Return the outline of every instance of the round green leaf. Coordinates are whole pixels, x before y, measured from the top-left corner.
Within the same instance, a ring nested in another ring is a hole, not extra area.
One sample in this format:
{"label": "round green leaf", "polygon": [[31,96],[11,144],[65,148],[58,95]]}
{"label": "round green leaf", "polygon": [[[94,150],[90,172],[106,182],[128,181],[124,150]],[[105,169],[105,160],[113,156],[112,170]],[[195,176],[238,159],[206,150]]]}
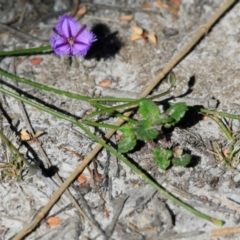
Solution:
{"label": "round green leaf", "polygon": [[143,120],[145,120],[149,121],[150,124],[154,125],[159,123],[160,115],[160,111],[158,107],[152,100],[144,98],[145,99],[141,99],[139,103],[139,112]]}
{"label": "round green leaf", "polygon": [[181,102],[179,103],[177,103],[173,105],[167,110],[167,114],[172,117],[175,121],[177,123],[184,115],[187,109],[187,105],[185,103]]}
{"label": "round green leaf", "polygon": [[173,154],[171,150],[166,150],[166,149],[162,147],[158,147],[153,150],[153,154],[157,163],[161,169],[165,170],[169,167],[171,163],[171,159],[173,155]]}
{"label": "round green leaf", "polygon": [[138,139],[143,140],[150,140],[154,139],[158,136],[159,132],[159,131],[152,126],[151,125],[147,120],[144,120],[140,121],[135,131],[135,133]]}
{"label": "round green leaf", "polygon": [[189,154],[185,154],[179,157],[173,158],[172,160],[172,164],[175,166],[181,166],[185,167],[190,163],[191,159],[191,155]]}

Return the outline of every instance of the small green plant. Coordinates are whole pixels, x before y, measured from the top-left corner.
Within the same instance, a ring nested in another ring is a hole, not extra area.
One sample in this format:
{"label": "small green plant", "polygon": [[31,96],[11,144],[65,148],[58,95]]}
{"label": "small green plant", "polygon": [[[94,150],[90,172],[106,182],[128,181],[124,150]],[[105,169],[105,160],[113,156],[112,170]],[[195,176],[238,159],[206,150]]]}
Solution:
{"label": "small green plant", "polygon": [[[164,113],[160,113],[159,107],[150,99],[141,99],[139,102],[139,114],[141,118],[136,124],[127,123],[120,127],[120,130],[123,134],[123,139],[119,141],[118,146],[119,152],[124,153],[128,152],[134,149],[136,145],[138,140],[144,140],[144,141],[156,139],[161,131],[161,127],[167,128],[172,127],[178,123],[184,115],[187,110],[187,105],[184,103],[178,103],[174,104],[168,109]],[[186,166],[190,163],[191,159],[191,154],[185,154],[181,156],[175,157],[173,155],[173,151],[162,147],[156,147],[153,151],[154,157],[158,165],[161,169],[166,170],[171,164],[175,166]]]}
{"label": "small green plant", "polygon": [[1,179],[12,178],[16,178],[17,180],[21,180],[22,178],[22,174],[24,166],[24,163],[21,158],[20,159],[17,155],[13,155],[9,161],[10,162],[0,162],[0,165]]}

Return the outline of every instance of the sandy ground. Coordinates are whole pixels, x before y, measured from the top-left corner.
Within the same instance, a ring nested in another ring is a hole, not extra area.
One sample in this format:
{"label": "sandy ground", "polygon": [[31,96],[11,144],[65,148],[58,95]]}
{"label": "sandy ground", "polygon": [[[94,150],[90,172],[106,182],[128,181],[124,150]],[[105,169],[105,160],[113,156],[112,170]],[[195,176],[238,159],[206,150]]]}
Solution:
{"label": "sandy ground", "polygon": [[[38,66],[31,65],[31,56],[19,64],[16,70],[17,75],[60,89],[89,96],[108,95],[134,96],[145,88],[153,78],[181,48],[193,33],[213,15],[223,1],[211,0],[181,0],[179,19],[174,20],[168,11],[158,8],[154,0],[150,10],[140,8],[143,1],[116,1],[81,1],[88,4],[88,13],[80,21],[90,28],[99,27],[102,39],[98,52],[90,54],[87,59],[79,58],[60,58],[53,54],[35,55],[44,59]],[[110,239],[214,239],[209,236],[209,232],[217,227],[207,221],[200,219],[174,204],[157,193],[127,167],[104,150],[96,157],[99,172],[109,177],[95,186],[88,171],[83,171],[88,180],[86,184],[72,183],[70,190],[88,216],[97,222],[106,233],[112,233]],[[240,176],[237,165],[235,170],[228,169],[206,150],[211,148],[210,141],[216,141],[222,146],[226,146],[228,140],[211,119],[196,121],[192,115],[184,128],[176,128],[171,134],[171,142],[188,150],[195,156],[196,164],[188,168],[174,167],[167,171],[163,171],[158,168],[151,155],[147,143],[129,156],[173,194],[197,209],[214,217],[225,221],[225,227],[236,227],[240,221],[239,212]],[[174,95],[179,96],[187,92],[189,80],[194,79],[191,93],[186,96],[198,101],[214,98],[220,102],[217,110],[239,114],[240,52],[240,5],[238,2],[230,9],[192,51],[174,69],[178,82]],[[11,178],[1,180],[0,189],[0,239],[10,239],[23,228],[48,201],[58,186],[56,179],[43,176],[40,171],[34,175],[26,174],[21,181]],[[42,130],[47,133],[39,139],[45,152],[53,165],[57,167],[63,180],[67,178],[80,162],[79,158],[63,149],[71,149],[84,157],[96,145],[86,134],[70,124],[41,111],[25,105],[33,130]],[[69,15],[75,4],[49,1],[27,1],[25,12],[21,23],[15,22],[9,26],[0,25],[0,49],[7,50],[37,46],[47,43],[53,27],[62,11]],[[61,226],[51,229],[45,220],[25,239],[103,239],[102,235],[86,221],[82,220],[67,196],[63,196],[48,214],[61,218]],[[10,118],[17,131],[28,127],[18,101],[6,96],[1,96],[1,107],[5,112],[1,117],[1,129],[14,145],[19,147],[20,143],[6,115]],[[92,108],[90,104],[73,100],[35,89],[19,83],[18,88],[51,105],[80,117]],[[104,21],[104,18],[113,19],[131,13],[135,19],[131,22],[137,24],[157,36],[158,41],[157,45],[141,40],[134,42],[130,41],[131,23]],[[24,3],[1,0],[0,5],[0,23],[7,23],[23,13]],[[35,160],[36,156],[47,166],[35,143],[30,141],[26,146],[21,146],[20,151]],[[13,63],[23,57],[1,59],[0,67],[13,74]],[[1,141],[0,149],[1,163],[9,160],[9,152]],[[113,81],[110,90],[99,87],[99,83],[105,79]],[[159,93],[167,89],[168,85],[165,81],[153,91]],[[239,121],[232,121],[234,132],[239,133]],[[240,239],[238,234],[226,237],[222,236],[218,239]],[[104,198],[100,199],[99,188]],[[13,83],[3,77],[4,82]]]}

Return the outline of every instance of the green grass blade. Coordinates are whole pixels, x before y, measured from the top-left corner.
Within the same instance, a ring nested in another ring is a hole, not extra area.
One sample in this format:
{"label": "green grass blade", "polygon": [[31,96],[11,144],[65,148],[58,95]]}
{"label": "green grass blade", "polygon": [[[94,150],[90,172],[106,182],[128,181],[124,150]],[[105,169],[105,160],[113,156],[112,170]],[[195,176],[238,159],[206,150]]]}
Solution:
{"label": "green grass blade", "polygon": [[48,51],[52,50],[52,47],[50,46],[40,46],[42,47],[38,47],[26,49],[20,49],[9,51],[4,51],[0,52],[0,56],[7,56],[22,55],[36,53],[42,53],[44,51]]}

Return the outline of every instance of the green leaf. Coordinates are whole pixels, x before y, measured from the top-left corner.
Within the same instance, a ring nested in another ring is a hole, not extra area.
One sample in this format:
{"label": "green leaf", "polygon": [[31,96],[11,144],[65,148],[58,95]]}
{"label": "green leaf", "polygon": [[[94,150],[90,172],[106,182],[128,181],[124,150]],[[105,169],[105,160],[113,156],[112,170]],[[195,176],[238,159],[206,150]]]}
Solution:
{"label": "green leaf", "polygon": [[181,166],[185,167],[190,163],[191,159],[191,155],[189,154],[185,154],[179,157],[176,157],[172,159],[172,164],[175,166]]}
{"label": "green leaf", "polygon": [[174,122],[176,121],[172,118],[173,117],[168,116],[165,114],[161,114],[160,117],[160,123],[163,124]]}
{"label": "green leaf", "polygon": [[135,133],[138,139],[143,140],[150,140],[154,139],[158,136],[159,132],[159,131],[152,126],[148,120],[141,120],[138,125],[135,131]]}
{"label": "green leaf", "polygon": [[173,126],[180,121],[180,120],[184,115],[187,110],[187,106],[186,104],[182,102],[172,105],[165,113],[165,115],[169,116],[173,120],[165,123],[163,123],[165,128],[168,128]]}
{"label": "green leaf", "polygon": [[179,103],[177,103],[173,105],[168,109],[166,113],[175,120],[175,123],[177,123],[184,115],[187,109],[187,105],[185,103],[181,102]]}
{"label": "green leaf", "polygon": [[145,99],[141,99],[139,103],[139,112],[143,120],[146,120],[150,122],[150,124],[154,125],[159,123],[160,117],[160,111],[158,107],[152,100],[144,98]]}
{"label": "green leaf", "polygon": [[176,84],[176,78],[175,73],[171,71],[168,76],[169,83],[173,86]]}
{"label": "green leaf", "polygon": [[129,124],[125,124],[120,127],[120,131],[123,133],[124,137],[123,139],[119,141],[118,146],[118,151],[122,153],[125,153],[132,150],[136,145],[136,140],[133,127]]}
{"label": "green leaf", "polygon": [[153,150],[153,154],[157,163],[161,169],[165,170],[169,167],[171,163],[171,159],[173,155],[173,152],[170,150],[166,150],[166,149],[162,147],[158,147]]}
{"label": "green leaf", "polygon": [[122,153],[125,153],[131,151],[136,145],[136,139],[134,139],[127,137],[123,136],[125,137],[123,139],[119,141],[118,146],[118,151]]}

